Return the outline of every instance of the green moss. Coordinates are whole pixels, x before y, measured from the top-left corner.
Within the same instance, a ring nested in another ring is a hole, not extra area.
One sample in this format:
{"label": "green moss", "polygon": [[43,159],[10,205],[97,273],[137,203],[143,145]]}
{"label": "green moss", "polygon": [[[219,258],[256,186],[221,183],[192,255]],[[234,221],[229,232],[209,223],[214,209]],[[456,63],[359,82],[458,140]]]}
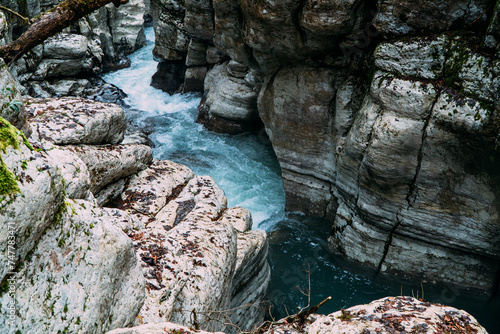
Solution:
{"label": "green moss", "polygon": [[1,296],[5,293],[9,291],[10,285],[10,284],[9,280],[6,279],[3,284],[0,285],[0,296]]}
{"label": "green moss", "polygon": [[19,150],[19,135],[20,131],[13,126],[6,120],[0,116],[0,148],[5,154],[8,147],[12,147]]}
{"label": "green moss", "polygon": [[19,186],[18,186],[15,175],[8,169],[4,162],[0,160],[0,196],[10,196],[20,192]]}

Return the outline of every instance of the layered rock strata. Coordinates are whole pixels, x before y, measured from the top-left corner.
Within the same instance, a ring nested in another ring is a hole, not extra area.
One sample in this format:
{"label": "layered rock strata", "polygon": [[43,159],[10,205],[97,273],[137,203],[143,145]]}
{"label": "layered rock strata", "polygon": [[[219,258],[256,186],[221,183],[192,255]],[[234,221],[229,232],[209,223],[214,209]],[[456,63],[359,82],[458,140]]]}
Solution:
{"label": "layered rock strata", "polygon": [[[371,3],[363,1],[287,1],[283,2],[213,1],[212,6],[175,2],[176,19],[172,20],[173,1],[153,0],[163,11],[155,20],[157,38],[165,42],[157,45],[156,54],[166,60],[175,52],[175,60],[184,59],[186,66],[200,65],[212,44],[231,61],[221,60],[208,73],[205,79],[205,96],[200,107],[200,118],[209,129],[222,130],[221,121],[232,124],[224,129],[231,133],[242,115],[254,115],[254,92],[258,91],[257,109],[280,163],[287,200],[287,209],[325,217],[333,223],[330,245],[347,257],[376,267],[382,271],[397,272],[432,282],[442,282],[490,292],[494,290],[500,268],[499,179],[496,170],[499,163],[498,145],[499,139],[499,6],[487,1],[418,3],[382,1]],[[245,68],[263,83],[252,86],[242,79],[241,72],[231,72],[231,67]],[[195,12],[205,19],[194,24],[188,16]],[[171,34],[167,40],[165,25],[178,32],[180,39]]]}

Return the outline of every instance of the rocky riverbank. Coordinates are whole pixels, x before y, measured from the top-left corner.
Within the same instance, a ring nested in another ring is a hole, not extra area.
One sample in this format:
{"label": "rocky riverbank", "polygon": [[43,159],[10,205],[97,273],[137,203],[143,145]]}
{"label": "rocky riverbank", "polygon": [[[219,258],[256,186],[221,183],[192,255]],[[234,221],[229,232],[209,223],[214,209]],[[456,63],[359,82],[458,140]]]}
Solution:
{"label": "rocky riverbank", "polygon": [[[281,165],[289,209],[325,217],[333,223],[330,244],[345,256],[387,271],[488,293],[494,292],[500,268],[499,181],[498,175],[499,91],[499,7],[483,1],[415,5],[410,3],[353,1],[346,3],[296,1],[256,3],[249,1],[195,1],[153,0],[151,5],[157,38],[155,55],[163,60],[158,77],[168,80],[158,83],[172,91],[205,91],[199,118],[211,130],[233,133],[248,131],[264,124]],[[126,55],[144,44],[143,25],[149,3],[132,0],[124,7],[107,6],[42,44],[10,67],[0,63],[1,114],[0,125],[0,249],[1,267],[0,326],[10,333],[25,332],[139,333],[156,331],[177,334],[198,327],[210,331],[250,330],[262,321],[265,310],[261,306],[269,279],[266,234],[251,229],[251,216],[245,208],[228,208],[224,193],[209,176],[197,176],[188,168],[170,161],[154,159],[144,136],[127,132],[127,120],[120,106],[73,97],[55,99],[50,96],[90,96],[97,100],[118,101],[120,93],[94,76],[102,70],[127,66]],[[275,322],[268,332],[358,332],[363,329],[389,331],[396,330],[485,332],[470,315],[458,310],[403,297],[389,298],[326,316],[313,315],[299,325],[286,320]],[[8,6],[31,18],[57,2],[29,0],[23,6],[10,0]],[[6,44],[23,28],[0,11],[0,40]],[[30,95],[23,104],[21,95]]]}

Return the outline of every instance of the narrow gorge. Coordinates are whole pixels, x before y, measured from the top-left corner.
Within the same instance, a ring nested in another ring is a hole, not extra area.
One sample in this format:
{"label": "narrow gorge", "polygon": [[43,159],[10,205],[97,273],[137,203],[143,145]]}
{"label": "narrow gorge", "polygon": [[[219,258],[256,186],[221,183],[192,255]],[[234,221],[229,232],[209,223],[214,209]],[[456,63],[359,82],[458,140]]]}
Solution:
{"label": "narrow gorge", "polygon": [[[131,0],[111,3],[72,24],[13,63],[0,62],[0,225],[1,284],[0,289],[0,333],[181,333],[186,332],[331,333],[497,333],[500,327],[500,154],[500,6],[498,1],[375,1]],[[33,18],[61,2],[57,0],[3,0],[0,5],[0,45],[10,44],[27,28],[20,16]],[[332,300],[308,313],[304,311],[331,296]]]}

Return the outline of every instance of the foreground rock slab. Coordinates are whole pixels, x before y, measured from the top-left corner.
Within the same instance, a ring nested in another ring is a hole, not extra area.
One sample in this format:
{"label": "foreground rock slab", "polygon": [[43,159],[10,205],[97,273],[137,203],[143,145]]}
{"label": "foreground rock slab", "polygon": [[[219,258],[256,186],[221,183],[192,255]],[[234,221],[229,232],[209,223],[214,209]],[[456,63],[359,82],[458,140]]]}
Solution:
{"label": "foreground rock slab", "polygon": [[223,192],[210,176],[196,176],[186,167],[172,162],[155,160],[150,167],[131,178],[118,203],[118,208],[128,211],[135,220],[135,226],[127,226],[128,235],[134,240],[138,259],[142,265],[147,287],[147,297],[138,318],[142,323],[159,323],[166,320],[188,326],[193,325],[193,313],[197,314],[197,323],[205,330],[226,330],[225,323],[230,323],[248,330],[262,322],[264,313],[260,304],[264,297],[269,282],[270,272],[267,260],[267,239],[264,231],[249,231],[252,223],[249,211],[242,208],[226,209],[227,201]]}
{"label": "foreground rock slab", "polygon": [[[487,334],[486,330],[467,312],[438,304],[421,301],[411,297],[387,297],[367,304],[355,306],[351,308],[326,315],[312,314],[302,322],[293,322],[293,316],[268,324],[262,332],[266,334],[320,334],[341,333],[348,334],[371,333],[423,333],[427,334],[440,333],[468,333]],[[154,325],[150,324],[129,328],[117,329],[106,334],[178,333],[183,332],[187,334],[194,333],[205,333],[170,323],[159,323]]]}

